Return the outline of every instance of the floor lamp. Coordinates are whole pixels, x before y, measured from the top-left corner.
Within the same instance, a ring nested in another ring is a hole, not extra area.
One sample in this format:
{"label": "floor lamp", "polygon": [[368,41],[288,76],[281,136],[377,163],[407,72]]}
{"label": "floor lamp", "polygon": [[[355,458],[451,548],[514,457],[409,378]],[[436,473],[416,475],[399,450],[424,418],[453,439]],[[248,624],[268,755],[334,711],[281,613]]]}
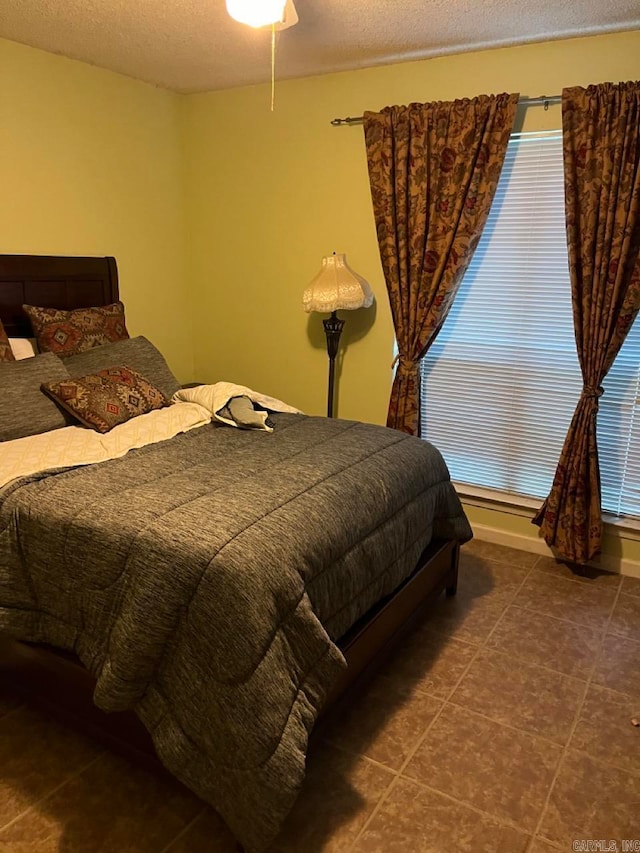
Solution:
{"label": "floor lamp", "polygon": [[346,255],[333,253],[333,255],[322,258],[322,268],[303,293],[303,305],[306,312],[330,313],[331,317],[323,320],[327,344],[329,364],[327,414],[330,418],[334,416],[335,359],[338,353],[340,336],[345,322],[337,316],[337,310],[353,310],[369,307],[373,304],[374,296],[370,286],[367,281],[352,270],[347,264]]}

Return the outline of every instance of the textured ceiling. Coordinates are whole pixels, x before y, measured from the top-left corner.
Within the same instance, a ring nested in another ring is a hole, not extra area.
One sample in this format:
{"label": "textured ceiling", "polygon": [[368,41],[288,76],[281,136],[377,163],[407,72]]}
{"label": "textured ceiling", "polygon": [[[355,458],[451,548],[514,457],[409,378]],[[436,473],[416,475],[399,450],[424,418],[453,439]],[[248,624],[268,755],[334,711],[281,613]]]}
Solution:
{"label": "textured ceiling", "polygon": [[[278,35],[278,78],[298,77],[492,46],[517,44],[554,38],[640,28],[640,3],[634,0],[464,0],[295,0],[301,23]],[[205,91],[261,82],[269,78],[269,33],[244,27],[227,17],[224,0],[0,0],[0,36],[90,63],[181,92]]]}

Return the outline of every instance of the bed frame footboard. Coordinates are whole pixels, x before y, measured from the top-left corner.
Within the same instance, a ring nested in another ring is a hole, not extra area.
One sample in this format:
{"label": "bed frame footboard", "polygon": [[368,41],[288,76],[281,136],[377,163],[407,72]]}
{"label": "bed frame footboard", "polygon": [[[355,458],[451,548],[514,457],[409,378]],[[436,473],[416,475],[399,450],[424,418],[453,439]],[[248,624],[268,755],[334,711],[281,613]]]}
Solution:
{"label": "bed frame footboard", "polygon": [[[93,704],[95,680],[73,655],[48,646],[25,643],[0,633],[0,680],[17,693],[25,695],[68,724],[102,741],[112,749],[126,755],[137,762],[166,773],[155,754],[151,737],[133,712],[106,714]],[[338,643],[349,665],[329,693],[314,734],[321,733],[327,721],[343,711],[346,705],[376,673],[398,643],[421,621],[428,606],[445,590],[448,596],[455,595],[458,575],[459,544],[453,541],[437,541],[430,544],[423,554],[415,571],[402,585],[359,620]]]}

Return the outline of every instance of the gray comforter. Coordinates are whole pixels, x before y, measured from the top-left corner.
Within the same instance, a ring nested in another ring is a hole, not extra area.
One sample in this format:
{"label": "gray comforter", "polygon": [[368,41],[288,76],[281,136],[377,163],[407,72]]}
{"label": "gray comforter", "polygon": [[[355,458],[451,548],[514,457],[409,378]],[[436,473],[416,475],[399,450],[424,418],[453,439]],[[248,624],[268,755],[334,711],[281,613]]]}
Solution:
{"label": "gray comforter", "polygon": [[432,536],[468,539],[470,530],[440,454],[427,443],[384,428],[338,420],[276,414],[274,434],[246,432],[210,425],[105,463],[34,477],[10,486],[0,498],[0,629],[26,641],[45,642],[74,651],[97,679],[95,702],[106,711],[134,709],[151,733],[160,759],[176,776],[218,809],[248,851],[263,850],[273,840],[303,781],[307,738],[327,693],[345,661],[333,641],[372,605],[409,574]]}

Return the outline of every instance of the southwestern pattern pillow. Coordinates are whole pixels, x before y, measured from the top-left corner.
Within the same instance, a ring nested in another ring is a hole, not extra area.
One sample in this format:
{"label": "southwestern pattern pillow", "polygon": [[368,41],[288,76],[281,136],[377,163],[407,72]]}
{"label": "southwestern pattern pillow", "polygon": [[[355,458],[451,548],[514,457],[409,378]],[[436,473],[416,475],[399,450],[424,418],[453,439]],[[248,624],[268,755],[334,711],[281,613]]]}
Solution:
{"label": "southwestern pattern pillow", "polygon": [[1,321],[0,322],[0,362],[5,362],[14,361],[15,358],[6,333]]}
{"label": "southwestern pattern pillow", "polygon": [[43,383],[41,389],[82,424],[104,434],[116,426],[136,417],[169,405],[169,401],[163,393],[137,372],[126,366],[107,368],[95,374],[73,379],[68,379],[58,383]]}
{"label": "southwestern pattern pillow", "polygon": [[29,318],[41,352],[53,352],[62,357],[73,355],[95,347],[130,338],[125,323],[124,305],[121,301],[106,306],[68,310],[55,309],[24,305],[23,309]]}

